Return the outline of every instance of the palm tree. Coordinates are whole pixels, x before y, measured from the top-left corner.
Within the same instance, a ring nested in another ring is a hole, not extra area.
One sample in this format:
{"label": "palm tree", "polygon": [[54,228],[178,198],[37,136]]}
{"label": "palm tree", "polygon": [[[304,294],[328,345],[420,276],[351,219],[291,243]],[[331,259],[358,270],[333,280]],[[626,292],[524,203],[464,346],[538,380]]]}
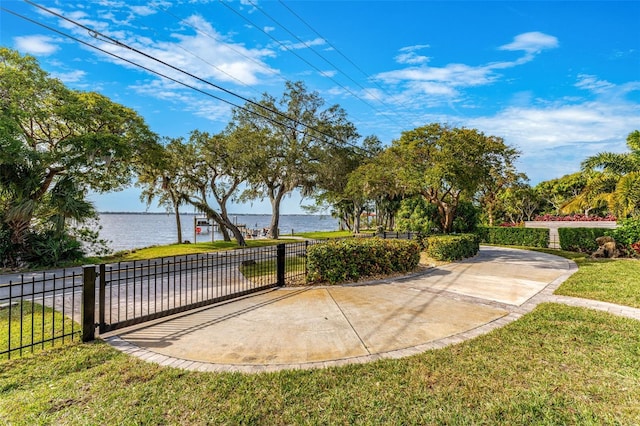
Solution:
{"label": "palm tree", "polygon": [[611,212],[621,218],[640,216],[640,131],[636,130],[628,135],[627,142],[630,152],[622,153],[616,153],[604,152],[588,158],[582,162],[582,171],[589,174],[589,182],[583,192],[562,208],[568,211],[586,203],[605,203]]}

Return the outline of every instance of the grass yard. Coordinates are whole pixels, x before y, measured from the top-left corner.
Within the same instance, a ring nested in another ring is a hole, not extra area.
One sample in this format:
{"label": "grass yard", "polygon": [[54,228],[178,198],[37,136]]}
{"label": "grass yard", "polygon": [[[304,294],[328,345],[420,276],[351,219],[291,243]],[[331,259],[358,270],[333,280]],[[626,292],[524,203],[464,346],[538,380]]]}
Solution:
{"label": "grass yard", "polygon": [[512,324],[471,341],[408,358],[310,371],[290,371],[253,375],[234,373],[200,373],[160,367],[123,354],[103,343],[73,345],[54,349],[22,359],[0,363],[0,417],[6,424],[270,424],[611,424],[636,424],[640,422],[640,322],[604,313],[546,303]]}
{"label": "grass yard", "polygon": [[[69,318],[64,316],[60,313],[42,305],[29,302],[24,302],[0,308],[0,356],[0,360],[10,358],[18,358],[23,355],[39,351],[53,346],[54,342],[59,345],[59,341],[72,341],[72,335],[75,340],[80,339],[81,327]],[[34,347],[26,347],[36,342],[42,342]]]}
{"label": "grass yard", "polygon": [[557,289],[555,294],[579,297],[609,302],[633,307],[640,308],[640,261],[629,259],[593,259],[586,258],[576,260],[580,269],[574,274]]}
{"label": "grass yard", "polygon": [[[113,255],[100,258],[92,258],[97,263],[142,260],[168,256],[174,256],[203,253],[226,250],[239,249],[235,241],[218,241],[214,242],[206,242],[191,244],[176,244],[161,246],[156,246],[134,250],[129,252],[121,252]],[[248,248],[274,245],[291,242],[297,242],[297,240],[287,239],[286,238],[277,240],[265,239],[245,240]]]}
{"label": "grass yard", "polygon": [[[398,360],[383,360],[367,364],[306,371],[302,370],[250,375],[235,373],[198,373],[163,367],[128,356],[101,342],[90,344],[73,343],[19,359],[0,361],[0,423],[21,425],[42,424],[270,424],[574,424],[579,425],[640,424],[640,321],[618,317],[607,313],[555,304],[543,304],[517,321],[483,336],[449,347]],[[613,298],[612,302],[633,305],[640,292],[638,261],[596,261],[572,254],[550,252],[573,257],[580,269],[558,292],[584,297]]]}

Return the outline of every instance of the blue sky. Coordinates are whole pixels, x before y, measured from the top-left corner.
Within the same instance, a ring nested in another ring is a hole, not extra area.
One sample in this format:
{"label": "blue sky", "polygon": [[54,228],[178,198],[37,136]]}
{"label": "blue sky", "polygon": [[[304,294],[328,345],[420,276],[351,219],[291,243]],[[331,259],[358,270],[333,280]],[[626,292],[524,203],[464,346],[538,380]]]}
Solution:
{"label": "blue sky", "polygon": [[[139,2],[114,0],[94,1],[42,1],[38,3],[80,23],[247,98],[258,98],[266,92],[279,98],[286,80],[303,80],[309,89],[319,92],[329,105],[341,104],[362,136],[376,135],[387,145],[404,131],[433,122],[476,128],[488,134],[499,136],[522,152],[518,166],[535,183],[577,171],[583,158],[601,151],[624,152],[626,135],[640,126],[640,1],[563,2],[495,1],[274,1],[254,0],[228,1],[199,0]],[[42,67],[74,89],[97,91],[139,112],[155,133],[169,137],[187,136],[191,130],[218,132],[229,122],[231,106],[124,63],[2,10],[0,14],[0,44],[38,57]],[[88,32],[21,1],[2,0],[1,6],[242,106],[244,102],[125,49],[90,36]],[[100,211],[145,211],[135,188],[123,192],[91,197]],[[270,213],[268,202],[233,206],[232,212]],[[294,196],[284,201],[283,213],[300,213],[300,197]]]}

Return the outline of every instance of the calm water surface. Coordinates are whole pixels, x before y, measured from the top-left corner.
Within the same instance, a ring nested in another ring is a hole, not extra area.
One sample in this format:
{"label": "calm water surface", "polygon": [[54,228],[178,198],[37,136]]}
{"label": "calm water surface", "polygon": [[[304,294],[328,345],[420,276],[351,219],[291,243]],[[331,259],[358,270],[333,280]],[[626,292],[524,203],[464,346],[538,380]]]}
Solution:
{"label": "calm water surface", "polygon": [[[101,213],[100,218],[100,237],[109,241],[108,247],[114,251],[128,250],[156,245],[163,245],[177,242],[177,233],[174,215],[167,214],[147,213],[140,214],[130,213]],[[331,231],[338,229],[338,221],[330,216],[310,215],[281,215],[280,220],[280,231],[283,236],[292,232]],[[271,215],[234,215],[230,218],[238,224],[243,224],[252,229],[260,229],[269,227]],[[181,218],[183,239],[194,242],[194,214],[182,214]],[[222,240],[222,235],[214,231],[213,235],[197,235],[197,242],[211,241],[212,237],[216,240]]]}

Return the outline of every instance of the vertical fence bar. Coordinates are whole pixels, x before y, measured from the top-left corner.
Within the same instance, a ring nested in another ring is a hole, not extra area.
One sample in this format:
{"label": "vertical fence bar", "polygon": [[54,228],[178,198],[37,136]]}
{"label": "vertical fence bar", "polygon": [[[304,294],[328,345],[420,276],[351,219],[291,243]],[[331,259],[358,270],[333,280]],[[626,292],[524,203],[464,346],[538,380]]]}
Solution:
{"label": "vertical fence bar", "polygon": [[95,340],[95,289],[96,273],[95,266],[83,266],[83,294],[82,317],[82,341],[87,342]]}
{"label": "vertical fence bar", "polygon": [[286,256],[285,248],[285,244],[277,244],[277,259],[276,263],[277,267],[277,285],[282,288],[285,284],[285,254]]}

